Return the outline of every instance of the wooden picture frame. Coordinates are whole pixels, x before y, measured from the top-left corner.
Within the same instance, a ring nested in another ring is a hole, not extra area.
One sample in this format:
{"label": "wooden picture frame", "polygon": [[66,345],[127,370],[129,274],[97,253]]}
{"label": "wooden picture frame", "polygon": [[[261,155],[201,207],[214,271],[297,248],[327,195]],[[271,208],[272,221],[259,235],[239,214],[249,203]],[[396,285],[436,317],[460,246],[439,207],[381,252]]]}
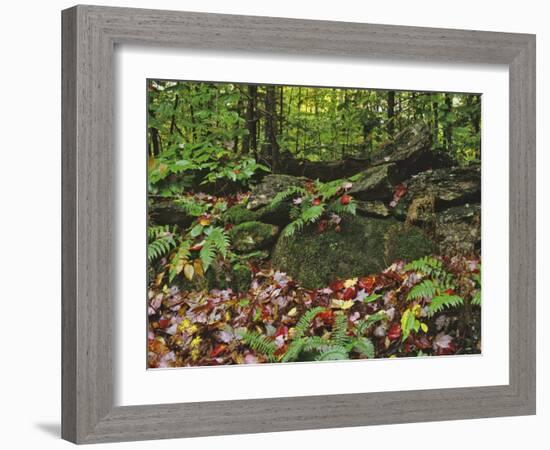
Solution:
{"label": "wooden picture frame", "polygon": [[[62,438],[77,443],[88,443],[280,431],[535,414],[535,35],[365,24],[88,6],[76,6],[62,12],[62,122],[62,204],[63,208],[62,283]],[[509,69],[510,103],[510,174],[509,385],[496,386],[264,399],[114,407],[113,385],[113,324],[115,269],[113,258],[114,222],[113,56],[115,45],[128,43],[187,48],[262,52],[266,54],[301,54],[325,57],[381,58],[418,61],[506,64]]]}

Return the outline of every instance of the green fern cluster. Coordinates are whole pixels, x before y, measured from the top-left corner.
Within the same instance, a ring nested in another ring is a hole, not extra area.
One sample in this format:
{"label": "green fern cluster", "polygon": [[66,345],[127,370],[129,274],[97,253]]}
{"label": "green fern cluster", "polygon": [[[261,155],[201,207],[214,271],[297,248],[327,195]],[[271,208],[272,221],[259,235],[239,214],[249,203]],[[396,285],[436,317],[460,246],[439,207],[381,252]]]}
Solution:
{"label": "green fern cluster", "polygon": [[274,209],[282,202],[294,198],[301,197],[301,203],[292,205],[290,216],[291,221],[283,230],[282,235],[288,237],[293,235],[309,224],[315,223],[328,213],[356,215],[356,202],[351,198],[347,204],[342,204],[339,200],[343,192],[342,184],[346,180],[337,180],[325,183],[316,180],[313,185],[312,190],[308,190],[300,186],[292,186],[280,192],[275,196],[267,208]]}
{"label": "green fern cluster", "polygon": [[230,244],[230,239],[225,230],[221,227],[210,227],[204,231],[206,236],[204,240],[199,254],[204,271],[208,270],[216,256],[216,254],[220,254],[225,259],[228,255]]}
{"label": "green fern cluster", "polygon": [[[405,270],[421,272],[426,278],[412,288],[407,295],[407,301],[425,299],[429,301],[427,308],[427,313],[429,317],[445,309],[458,307],[464,305],[464,298],[452,292],[456,289],[454,276],[445,270],[442,262],[434,257],[427,256],[412,262],[405,266]],[[477,289],[472,296],[471,303],[479,306],[481,303],[481,275],[477,273],[474,277]]]}
{"label": "green fern cluster", "polygon": [[150,226],[147,231],[148,237],[147,256],[149,263],[150,263],[168,254],[177,244],[174,235],[174,230],[168,226]]}
{"label": "green fern cluster", "polygon": [[375,354],[374,346],[370,340],[364,337],[358,332],[356,336],[348,336],[348,318],[341,312],[337,313],[335,317],[332,332],[329,338],[324,338],[317,336],[305,336],[304,333],[312,325],[312,321],[318,313],[324,311],[324,308],[318,307],[309,311],[303,315],[296,327],[296,331],[293,339],[282,358],[283,362],[295,361],[299,360],[302,354],[312,352],[316,354],[315,359],[319,361],[336,360],[344,360],[350,358],[350,353],[354,351],[369,358],[374,358]]}
{"label": "green fern cluster", "polygon": [[242,342],[250,346],[253,350],[266,356],[267,359],[271,362],[275,362],[277,359],[275,355],[277,348],[275,342],[267,337],[260,333],[256,332],[245,331],[240,335]]}

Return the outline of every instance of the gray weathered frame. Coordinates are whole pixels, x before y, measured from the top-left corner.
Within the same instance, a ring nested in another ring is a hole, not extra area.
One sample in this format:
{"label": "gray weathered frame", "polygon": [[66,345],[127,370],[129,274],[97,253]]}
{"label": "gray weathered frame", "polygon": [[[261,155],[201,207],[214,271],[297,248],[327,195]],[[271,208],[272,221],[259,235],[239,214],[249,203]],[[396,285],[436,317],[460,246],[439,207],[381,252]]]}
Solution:
{"label": "gray weathered frame", "polygon": [[[319,21],[87,6],[76,6],[62,12],[62,122],[62,204],[63,208],[62,285],[62,409],[62,437],[77,443],[87,443],[261,432],[535,414],[535,39],[534,35]],[[114,187],[113,100],[113,48],[118,43],[147,44],[171,47],[334,57],[406,59],[420,61],[504,64],[509,67],[510,97],[510,385],[482,387],[212,402],[114,407],[112,356],[114,284],[113,239]]]}

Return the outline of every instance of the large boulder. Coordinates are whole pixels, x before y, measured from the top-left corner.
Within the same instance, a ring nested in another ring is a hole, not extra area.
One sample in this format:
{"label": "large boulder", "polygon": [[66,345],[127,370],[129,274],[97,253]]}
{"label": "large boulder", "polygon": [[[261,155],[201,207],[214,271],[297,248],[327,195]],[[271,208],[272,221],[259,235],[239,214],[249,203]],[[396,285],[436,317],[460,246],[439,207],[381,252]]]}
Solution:
{"label": "large boulder", "polygon": [[289,237],[281,236],[276,243],[272,255],[272,263],[276,269],[286,272],[306,288],[318,288],[326,285],[336,278],[346,278],[371,274],[381,271],[397,259],[413,260],[436,251],[437,246],[419,227],[407,226],[394,219],[382,219],[353,216],[344,216],[339,233],[332,228],[320,234],[313,225],[308,227]]}
{"label": "large boulder", "polygon": [[184,207],[170,200],[160,200],[162,201],[153,202],[149,207],[149,215],[152,222],[158,225],[178,225],[183,228],[184,228],[190,225],[194,219],[194,217],[190,215]]}
{"label": "large boulder", "polygon": [[445,153],[432,149],[432,136],[429,128],[424,122],[420,122],[405,129],[396,135],[394,139],[381,146],[372,153],[370,157],[370,166],[391,163],[396,164],[402,177],[404,178],[426,169],[447,166],[451,164],[450,159]]}
{"label": "large boulder", "polygon": [[247,253],[267,248],[271,246],[277,237],[279,230],[277,226],[256,221],[249,221],[234,226],[229,232],[232,248],[239,253]]}
{"label": "large boulder", "polygon": [[399,201],[394,210],[394,214],[401,219],[410,218],[412,212],[414,221],[422,222],[426,218],[422,218],[423,211],[417,211],[416,205],[433,203],[433,212],[428,208],[424,208],[428,219],[434,216],[430,213],[443,210],[453,206],[463,205],[467,203],[479,203],[481,199],[481,171],[478,164],[463,167],[458,166],[421,172],[405,182],[408,191]]}
{"label": "large boulder", "polygon": [[349,192],[354,197],[361,200],[388,200],[392,198],[394,187],[401,180],[397,166],[392,163],[389,163],[371,167],[355,175],[351,180],[353,184]]}
{"label": "large boulder", "polygon": [[452,207],[436,214],[435,236],[440,248],[440,253],[450,256],[458,254],[463,255],[478,255],[480,251],[481,239],[481,204],[466,204],[460,206]]}
{"label": "large boulder", "polygon": [[278,193],[284,191],[293,186],[304,186],[307,180],[303,178],[282,174],[269,174],[264,177],[260,183],[253,187],[248,202],[248,209],[255,210],[268,205],[269,205]]}

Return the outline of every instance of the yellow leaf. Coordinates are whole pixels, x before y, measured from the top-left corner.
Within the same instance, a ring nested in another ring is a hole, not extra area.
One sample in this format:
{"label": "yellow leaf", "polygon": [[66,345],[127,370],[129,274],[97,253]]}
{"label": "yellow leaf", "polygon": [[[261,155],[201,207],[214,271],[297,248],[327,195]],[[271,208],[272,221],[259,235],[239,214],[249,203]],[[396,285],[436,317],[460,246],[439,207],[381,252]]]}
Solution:
{"label": "yellow leaf", "polygon": [[204,272],[201,260],[199,259],[195,259],[193,262],[194,271],[197,276],[202,277],[204,276]]}
{"label": "yellow leaf", "polygon": [[186,278],[190,281],[192,280],[195,272],[193,265],[189,264],[186,264],[184,267],[184,274]]}
{"label": "yellow leaf", "polygon": [[352,278],[344,281],[344,287],[347,288],[355,286],[358,280],[358,278]]}
{"label": "yellow leaf", "polygon": [[209,217],[202,215],[199,220],[200,225],[205,226],[206,226],[210,225],[211,221]]}
{"label": "yellow leaf", "polygon": [[353,300],[347,300],[336,299],[332,299],[331,302],[331,307],[333,308],[337,308],[345,310],[349,309],[353,306],[354,302]]}
{"label": "yellow leaf", "polygon": [[155,281],[156,286],[160,286],[160,284],[161,284],[165,274],[165,272],[163,271],[156,276]]}
{"label": "yellow leaf", "polygon": [[423,332],[427,333],[428,331],[428,327],[425,323],[421,323],[420,325],[420,329],[421,328]]}
{"label": "yellow leaf", "polygon": [[293,317],[297,314],[297,309],[298,308],[294,307],[287,313],[288,316]]}

